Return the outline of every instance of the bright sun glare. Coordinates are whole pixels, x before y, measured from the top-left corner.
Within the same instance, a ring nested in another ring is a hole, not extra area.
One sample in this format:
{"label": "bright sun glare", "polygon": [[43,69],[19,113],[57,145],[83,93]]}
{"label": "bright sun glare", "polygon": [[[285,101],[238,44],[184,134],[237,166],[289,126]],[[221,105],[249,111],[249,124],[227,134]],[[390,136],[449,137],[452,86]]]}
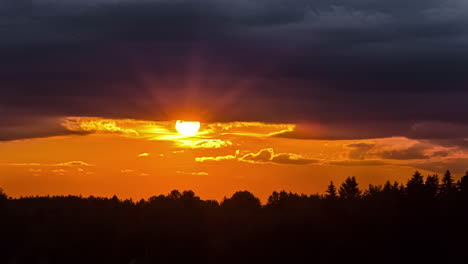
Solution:
{"label": "bright sun glare", "polygon": [[177,120],[176,125],[176,130],[181,134],[185,136],[192,136],[196,134],[200,128],[200,122],[192,122]]}

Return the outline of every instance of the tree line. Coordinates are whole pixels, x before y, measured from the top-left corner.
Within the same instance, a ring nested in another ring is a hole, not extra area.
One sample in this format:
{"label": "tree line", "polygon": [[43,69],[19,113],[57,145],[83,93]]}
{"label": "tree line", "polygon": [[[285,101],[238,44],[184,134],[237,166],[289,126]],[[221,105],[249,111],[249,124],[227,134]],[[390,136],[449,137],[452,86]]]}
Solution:
{"label": "tree line", "polygon": [[166,195],[153,196],[146,200],[135,201],[101,197],[57,196],[10,198],[0,190],[0,234],[1,240],[0,263],[167,263],[171,262],[216,263],[266,263],[270,262],[299,263],[463,263],[468,259],[468,173],[456,182],[448,170],[440,179],[438,175],[424,175],[416,171],[405,184],[389,181],[382,185],[370,185],[362,190],[355,177],[349,177],[337,187],[332,181],[323,195],[316,194],[308,195],[282,191],[272,193],[263,206],[258,198],[248,191],[239,191],[219,202],[212,200],[202,200],[192,191],[173,191]]}

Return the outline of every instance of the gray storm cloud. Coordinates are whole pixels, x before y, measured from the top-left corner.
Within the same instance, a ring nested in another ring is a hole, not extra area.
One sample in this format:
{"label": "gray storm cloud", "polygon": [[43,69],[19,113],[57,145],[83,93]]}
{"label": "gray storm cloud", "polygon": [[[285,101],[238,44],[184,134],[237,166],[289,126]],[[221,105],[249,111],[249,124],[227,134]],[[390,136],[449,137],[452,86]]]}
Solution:
{"label": "gray storm cloud", "polygon": [[[218,121],[250,121],[316,123],[323,127],[320,133],[306,129],[282,136],[298,138],[337,139],[382,137],[395,135],[424,139],[463,140],[463,134],[452,130],[468,126],[467,90],[468,78],[468,4],[461,0],[373,1],[366,0],[304,1],[255,0],[249,1],[182,0],[178,1],[158,0],[134,1],[101,0],[97,1],[8,0],[0,2],[0,92],[0,119],[14,120],[15,125],[0,121],[0,139],[34,137],[33,129],[28,135],[20,135],[15,128],[25,126],[35,120],[61,116],[94,116],[164,120],[171,116],[173,98],[183,98],[186,109],[210,112],[208,119]],[[41,128],[37,135],[44,136],[51,129],[60,134],[59,128]],[[450,132],[435,125],[426,125],[424,132],[416,124],[444,124]]]}

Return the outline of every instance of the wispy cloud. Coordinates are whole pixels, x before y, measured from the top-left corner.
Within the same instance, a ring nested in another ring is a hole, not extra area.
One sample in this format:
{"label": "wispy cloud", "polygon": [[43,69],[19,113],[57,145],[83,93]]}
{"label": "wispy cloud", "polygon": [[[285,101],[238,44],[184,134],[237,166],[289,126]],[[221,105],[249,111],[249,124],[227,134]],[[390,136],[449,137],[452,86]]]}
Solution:
{"label": "wispy cloud", "polygon": [[322,160],[305,158],[300,155],[292,153],[281,153],[275,154],[273,148],[267,148],[263,149],[256,153],[248,153],[241,156],[240,151],[236,151],[236,155],[230,155],[210,157],[199,157],[195,159],[198,162],[215,161],[232,160],[236,160],[244,162],[255,163],[266,163],[287,164],[304,165],[321,162]]}
{"label": "wispy cloud", "polygon": [[129,123],[132,124],[136,121],[132,120],[119,120],[105,119],[89,117],[69,117],[62,122],[62,126],[71,131],[80,132],[99,133],[120,133],[124,135],[133,136],[137,136],[140,134],[134,129],[122,126]]}
{"label": "wispy cloud", "polygon": [[341,161],[332,161],[327,163],[331,165],[342,166],[378,166],[387,165],[390,163],[387,163],[381,160],[345,160]]}
{"label": "wispy cloud", "polygon": [[346,148],[350,149],[348,157],[353,160],[375,159],[392,160],[424,160],[431,159],[435,157],[447,157],[460,151],[460,149],[455,147],[446,147],[435,145],[425,141],[412,140],[403,138],[398,142],[392,142],[392,139],[383,139],[378,142],[371,143],[361,142],[346,145]]}
{"label": "wispy cloud", "polygon": [[195,160],[197,162],[216,161],[229,160],[233,160],[237,159],[237,157],[233,155],[225,155],[225,156],[207,157],[196,157]]}
{"label": "wispy cloud", "polygon": [[54,164],[54,166],[92,166],[92,165],[82,161],[69,161],[71,162],[66,162],[62,163]]}
{"label": "wispy cloud", "polygon": [[193,139],[189,140],[181,140],[177,141],[177,145],[181,147],[186,147],[195,149],[199,148],[216,149],[225,147],[233,145],[232,141],[227,141],[219,139],[208,139],[196,140]]}
{"label": "wispy cloud", "polygon": [[81,166],[92,166],[94,165],[81,161],[70,161],[68,162],[58,163],[54,164],[50,164],[32,163],[12,163],[6,165],[13,166],[55,166],[62,167]]}
{"label": "wispy cloud", "polygon": [[57,174],[57,175],[64,176],[67,171],[63,169],[55,169],[57,170],[53,170],[51,171]]}
{"label": "wispy cloud", "polygon": [[175,121],[164,121],[160,122],[129,119],[109,119],[94,117],[68,117],[63,120],[62,126],[68,130],[73,132],[88,133],[110,133],[128,137],[142,138],[152,140],[156,140],[173,141],[181,147],[194,148],[220,148],[233,145],[231,141],[220,138],[226,136],[237,136],[268,137],[294,130],[295,124],[273,124],[258,122],[241,122],[211,123],[203,124],[202,129],[195,135],[190,137],[179,134],[175,129]]}
{"label": "wispy cloud", "polygon": [[217,122],[219,123],[212,123],[207,125],[209,133],[216,134],[230,135],[245,136],[264,137],[273,136],[280,133],[284,133],[288,131],[293,131],[296,125],[292,124],[285,124],[257,122],[231,122],[223,123]]}
{"label": "wispy cloud", "polygon": [[468,158],[464,157],[465,158],[451,158],[439,160],[424,160],[416,161],[408,163],[408,165],[418,169],[422,169],[431,171],[439,173],[443,173],[448,169],[454,173],[464,173],[468,172]]}
{"label": "wispy cloud", "polygon": [[210,175],[206,172],[189,172],[177,171],[175,172],[179,174],[190,175],[196,175],[203,176]]}
{"label": "wispy cloud", "polygon": [[256,153],[249,153],[238,159],[241,161],[256,163],[261,163],[270,162],[280,164],[287,164],[304,165],[321,162],[316,159],[311,159],[305,158],[300,155],[292,153],[283,153],[275,154],[273,148],[266,148],[268,149],[263,149]]}
{"label": "wispy cloud", "polygon": [[6,165],[13,166],[41,166],[41,164],[39,163],[11,163]]}

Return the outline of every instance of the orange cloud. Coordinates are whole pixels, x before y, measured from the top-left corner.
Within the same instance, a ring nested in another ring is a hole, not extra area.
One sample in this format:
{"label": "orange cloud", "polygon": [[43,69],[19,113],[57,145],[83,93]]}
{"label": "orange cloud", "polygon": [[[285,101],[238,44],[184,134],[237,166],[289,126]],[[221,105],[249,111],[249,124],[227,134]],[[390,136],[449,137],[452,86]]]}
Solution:
{"label": "orange cloud", "polygon": [[225,155],[225,156],[207,157],[199,157],[195,158],[195,161],[198,162],[214,161],[231,160],[237,159],[237,157],[233,155]]}
{"label": "orange cloud", "polygon": [[[175,121],[163,121],[159,122],[129,119],[109,119],[94,117],[67,117],[62,121],[61,125],[68,130],[73,132],[88,133],[112,133],[130,137],[146,138],[156,140],[162,140],[177,141],[185,138],[198,139],[221,140],[215,138],[221,135],[229,135],[246,136],[265,137],[272,136],[295,130],[296,125],[292,124],[273,124],[258,122],[242,122],[212,123],[202,124],[202,128],[194,137],[188,137],[180,134],[174,129]],[[216,147],[219,147],[217,143]]]}
{"label": "orange cloud", "polygon": [[207,129],[209,133],[216,134],[232,135],[245,136],[254,136],[259,137],[272,136],[278,134],[284,133],[295,129],[296,125],[292,124],[272,124],[260,122],[231,122],[227,123],[214,123],[208,124]]}
{"label": "orange cloud", "polygon": [[67,171],[63,169],[55,169],[57,170],[53,170],[51,171],[61,176],[64,176]]}
{"label": "orange cloud", "polygon": [[300,155],[292,153],[283,153],[275,154],[273,148],[266,148],[268,149],[263,149],[256,153],[249,153],[241,156],[239,151],[236,152],[236,155],[231,155],[211,157],[199,157],[195,159],[198,162],[214,161],[231,160],[236,160],[244,162],[255,163],[265,163],[288,164],[303,165],[321,162],[320,160],[315,159],[311,159],[305,158]]}
{"label": "orange cloud", "polygon": [[37,163],[10,163],[12,164],[8,164],[6,165],[15,166],[41,166],[41,164]]}
{"label": "orange cloud", "polygon": [[389,165],[389,163],[387,163],[381,160],[345,160],[341,161],[332,161],[327,164],[341,166],[376,166]]}
{"label": "orange cloud", "polygon": [[181,147],[185,147],[197,149],[198,148],[209,148],[214,149],[226,147],[232,145],[232,142],[219,139],[210,139],[196,140],[190,139],[192,140],[179,140],[177,141],[177,145]]}
{"label": "orange cloud", "polygon": [[272,148],[261,149],[258,153],[250,153],[243,156],[238,160],[247,162],[256,163],[262,163],[269,162],[281,164],[287,164],[304,165],[308,164],[317,163],[321,160],[313,159],[308,159],[301,156],[297,154],[291,153],[283,153],[275,154]]}
{"label": "orange cloud", "polygon": [[65,166],[94,166],[92,165],[82,161],[71,161],[67,162],[54,164],[49,164],[31,163],[14,163],[8,164],[6,165],[13,166]]}
{"label": "orange cloud", "polygon": [[68,117],[62,122],[62,126],[71,131],[78,132],[87,132],[94,133],[98,132],[111,133],[120,133],[126,135],[133,136],[137,136],[140,134],[134,129],[121,126],[126,124],[131,126],[134,122],[134,120],[119,120],[105,119],[89,117]]}
{"label": "orange cloud", "polygon": [[59,163],[52,166],[92,166],[92,165],[82,161],[69,161],[71,162]]}
{"label": "orange cloud", "polygon": [[189,172],[177,171],[175,172],[179,174],[192,175],[197,175],[201,176],[206,175],[210,175],[206,172]]}
{"label": "orange cloud", "polygon": [[355,143],[346,145],[346,147],[350,149],[348,157],[352,160],[376,159],[393,160],[425,160],[440,157],[449,157],[454,155],[461,150],[459,148],[438,146],[427,142],[413,140],[402,138],[400,139],[395,138],[391,139],[384,139],[376,140],[372,143],[364,142]]}
{"label": "orange cloud", "polygon": [[137,156],[139,157],[146,157],[150,155],[149,153],[142,153]]}

